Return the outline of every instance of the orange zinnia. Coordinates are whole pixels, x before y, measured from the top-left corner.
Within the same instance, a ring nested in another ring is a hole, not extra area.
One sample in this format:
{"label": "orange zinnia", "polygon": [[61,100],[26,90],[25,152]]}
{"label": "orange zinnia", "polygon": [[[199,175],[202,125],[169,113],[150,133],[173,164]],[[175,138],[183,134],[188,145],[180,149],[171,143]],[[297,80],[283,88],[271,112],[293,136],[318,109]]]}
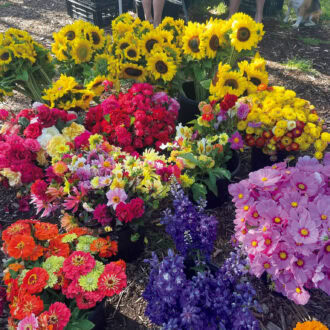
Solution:
{"label": "orange zinnia", "polygon": [[38,267],[34,267],[34,268],[28,271],[23,279],[23,283],[22,288],[24,288],[27,292],[31,294],[38,293],[42,292],[43,289],[46,285],[49,278],[49,276],[46,270],[42,268]]}
{"label": "orange zinnia", "polygon": [[99,256],[103,258],[108,258],[112,256],[117,254],[118,250],[118,245],[116,241],[109,241],[107,245],[104,246],[100,249]]}
{"label": "orange zinnia", "polygon": [[26,294],[20,297],[18,302],[17,307],[18,308],[16,313],[15,318],[21,320],[27,316],[28,316],[33,313],[37,316],[43,311],[44,307],[43,302],[40,297],[39,297],[26,293]]}
{"label": "orange zinnia", "polygon": [[106,245],[107,245],[108,241],[106,239],[102,238],[99,238],[95,240],[91,243],[90,248],[91,252],[97,253],[101,251],[102,248]]}
{"label": "orange zinnia", "polygon": [[30,225],[25,223],[17,222],[13,223],[15,224],[10,225],[7,229],[3,231],[2,236],[2,240],[6,242],[7,244],[14,236],[19,235],[29,235],[31,234]]}
{"label": "orange zinnia", "polygon": [[39,257],[43,256],[44,252],[44,250],[45,248],[40,245],[36,245],[31,255],[28,259],[32,261],[35,261],[39,259]]}
{"label": "orange zinnia", "polygon": [[62,242],[61,239],[63,238],[59,237],[55,237],[57,238],[51,240],[49,246],[45,255],[46,257],[47,258],[51,256],[62,256],[65,258],[67,258],[69,256],[70,252],[70,248],[68,244]]}
{"label": "orange zinnia", "polygon": [[35,227],[35,237],[39,240],[47,240],[51,238],[53,238],[58,235],[58,229],[57,225],[49,223],[45,223],[39,222],[41,223],[36,223],[34,227]]}
{"label": "orange zinnia", "polygon": [[34,240],[31,236],[27,235],[15,235],[10,241],[7,248],[8,254],[12,257],[16,259],[22,258],[24,260],[28,259],[33,253],[36,245]]}
{"label": "orange zinnia", "polygon": [[75,228],[69,231],[68,233],[71,234],[75,233],[77,236],[78,237],[79,237],[88,233],[89,233],[89,230],[87,228],[83,227],[79,227]]}

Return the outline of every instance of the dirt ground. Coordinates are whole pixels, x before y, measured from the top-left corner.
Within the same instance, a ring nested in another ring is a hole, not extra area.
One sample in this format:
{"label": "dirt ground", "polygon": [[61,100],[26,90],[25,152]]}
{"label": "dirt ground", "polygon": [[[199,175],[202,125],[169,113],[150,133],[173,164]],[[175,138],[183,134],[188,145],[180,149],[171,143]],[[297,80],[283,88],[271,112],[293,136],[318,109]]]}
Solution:
{"label": "dirt ground", "polygon": [[[330,127],[330,26],[330,22],[324,22],[316,27],[302,28],[295,30],[288,26],[284,26],[278,19],[268,18],[264,21],[266,33],[260,47],[260,52],[268,62],[267,66],[270,74],[270,83],[274,85],[282,85],[288,88],[295,90],[298,96],[310,100],[315,106],[319,113],[325,120],[327,127]],[[164,233],[162,227],[156,226],[156,219],[146,232],[149,242],[143,255],[135,262],[127,265],[128,286],[120,295],[110,300],[107,306],[107,329],[158,329],[143,315],[146,304],[141,295],[148,280],[148,268],[142,260],[151,257],[151,251],[156,250],[159,255],[165,254],[171,243]],[[4,32],[7,28],[12,27],[27,30],[39,42],[47,46],[52,43],[52,33],[74,21],[67,15],[65,0],[0,0],[0,32]],[[264,312],[256,315],[261,323],[262,329],[275,330],[291,330],[297,322],[314,318],[330,326],[330,297],[314,289],[309,303],[304,306],[297,306],[286,299],[272,292],[265,283],[252,279],[257,291],[258,298]],[[214,254],[214,262],[219,265],[228,254],[231,248],[228,241],[233,232],[234,206],[229,202],[222,207],[215,211],[219,220],[219,233]],[[22,212],[14,189],[6,189],[0,185],[0,224],[4,227],[18,219],[31,217],[36,214],[32,208],[26,212]],[[12,99],[0,104],[0,108],[17,111],[29,106],[29,101],[17,93]],[[314,71],[305,72],[300,70],[288,68],[282,64],[293,58],[299,58],[312,61]],[[249,170],[248,165],[238,174],[237,181],[247,176]],[[320,41],[314,46],[306,43],[303,38],[316,38]],[[0,329],[5,328],[6,316],[0,320]],[[245,162],[249,163],[249,153],[244,153]],[[49,220],[56,221],[54,218]]]}

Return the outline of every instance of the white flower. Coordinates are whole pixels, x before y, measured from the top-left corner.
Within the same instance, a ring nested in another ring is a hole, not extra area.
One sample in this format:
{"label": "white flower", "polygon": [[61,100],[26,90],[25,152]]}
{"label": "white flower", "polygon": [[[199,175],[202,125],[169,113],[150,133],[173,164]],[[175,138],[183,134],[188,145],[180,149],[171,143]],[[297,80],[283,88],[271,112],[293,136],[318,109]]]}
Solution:
{"label": "white flower", "polygon": [[82,206],[83,206],[84,209],[88,212],[92,212],[95,210],[93,208],[89,206],[85,201]]}
{"label": "white flower", "polygon": [[37,140],[42,148],[45,149],[49,141],[55,136],[60,135],[60,133],[56,127],[54,126],[48,128],[44,128],[43,127],[41,136],[38,137]]}
{"label": "white flower", "polygon": [[287,121],[287,129],[290,131],[296,128],[296,122],[294,121]]}

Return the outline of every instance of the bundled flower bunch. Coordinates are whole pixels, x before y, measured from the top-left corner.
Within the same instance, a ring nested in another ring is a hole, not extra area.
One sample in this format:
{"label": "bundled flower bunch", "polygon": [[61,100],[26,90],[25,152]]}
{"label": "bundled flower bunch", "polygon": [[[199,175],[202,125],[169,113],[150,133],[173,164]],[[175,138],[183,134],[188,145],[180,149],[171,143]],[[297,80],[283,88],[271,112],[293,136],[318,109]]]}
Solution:
{"label": "bundled flower bunch", "polygon": [[0,34],[0,100],[5,96],[11,96],[14,89],[15,90],[35,101],[41,101],[41,92],[44,87],[48,86],[55,73],[52,58],[49,51],[41,45],[33,40],[28,32],[11,28],[5,32]]}
{"label": "bundled flower bunch", "polygon": [[214,243],[217,235],[217,217],[206,214],[203,205],[194,205],[185,194],[180,186],[173,185],[171,189],[171,193],[173,200],[173,208],[167,209],[164,211],[164,215],[161,223],[166,225],[166,231],[172,238],[175,244],[177,250],[182,256],[190,258],[205,258],[209,260],[214,247]]}
{"label": "bundled flower bunch", "polygon": [[250,108],[247,117],[240,120],[237,125],[238,130],[244,133],[245,143],[249,146],[255,146],[262,149],[265,154],[275,155],[278,150],[295,151],[300,150],[306,152],[313,144],[315,149],[315,158],[320,159],[323,157],[323,153],[330,141],[330,134],[323,131],[324,120],[319,117],[313,105],[308,101],[303,99],[297,98],[295,92],[278,86],[270,87],[260,85],[258,92],[246,98],[242,98],[238,101],[245,104]]}
{"label": "bundled flower bunch", "polygon": [[94,307],[106,297],[110,297],[121,292],[126,285],[125,262],[121,261],[104,264],[102,256],[116,254],[116,244],[108,239],[90,236],[85,228],[77,228],[65,234],[60,234],[56,225],[28,219],[16,222],[3,231],[2,236],[4,252],[9,256],[4,273],[4,281],[7,286],[7,301],[9,302],[10,316],[8,322],[10,329],[62,329],[67,328],[92,329],[95,325],[88,320],[88,310]]}
{"label": "bundled flower bunch", "polygon": [[265,272],[275,283],[275,289],[298,304],[306,304],[310,296],[306,288],[319,288],[330,294],[330,244],[329,239],[330,213],[329,180],[330,158],[328,153],[322,166],[315,158],[307,156],[299,158],[295,167],[286,167],[286,163],[278,163],[274,165],[249,174],[249,178],[236,184],[232,184],[229,189],[236,207],[235,232],[235,239],[241,246],[243,251],[248,255],[251,273],[259,277]]}
{"label": "bundled flower bunch", "polygon": [[160,144],[169,142],[175,131],[175,123],[178,115],[179,105],[175,99],[171,98],[164,92],[155,93],[152,85],[144,83],[134,84],[126,93],[121,93],[117,96],[113,95],[106,99],[99,105],[90,109],[86,114],[85,123],[87,129],[93,133],[102,134],[113,145],[119,146],[128,152],[141,151],[147,147],[154,147],[159,148]]}
{"label": "bundled flower bunch", "polygon": [[151,270],[149,282],[143,294],[148,303],[145,314],[157,325],[162,325],[164,329],[259,329],[258,322],[248,308],[258,307],[254,298],[255,292],[251,285],[244,277],[245,262],[240,255],[232,253],[230,257],[216,273],[208,271],[198,272],[192,278],[188,278],[185,273],[184,258],[173,253],[170,249],[168,255],[160,262],[155,253],[149,262],[151,266]]}
{"label": "bundled flower bunch", "polygon": [[113,39],[113,43],[111,46],[111,57],[117,62],[118,76],[121,79],[133,79],[142,82],[148,81],[161,86],[165,89],[169,88],[168,83],[172,81],[179,68],[181,52],[179,48],[181,43],[181,35],[184,28],[184,20],[178,20],[174,21],[172,18],[166,17],[160,25],[156,29],[147,21],[142,21],[138,18],[134,19],[130,14],[123,14],[115,19],[112,23]]}
{"label": "bundled flower bunch", "polygon": [[139,157],[132,156],[124,152],[120,148],[112,146],[99,135],[92,135],[86,132],[76,138],[74,142],[76,147],[55,160],[53,159],[53,164],[47,171],[47,181],[39,180],[35,181],[31,187],[32,201],[39,212],[43,210],[42,216],[46,216],[56,209],[60,209],[68,211],[62,219],[62,227],[69,229],[76,226],[80,223],[92,227],[101,227],[107,231],[113,228],[115,232],[129,225],[134,231],[138,232],[138,226],[143,224],[143,218],[147,212],[159,208],[159,202],[168,195],[173,176],[180,177],[180,171],[177,166],[169,165],[164,157],[153,150],[148,150]]}
{"label": "bundled flower bunch", "polygon": [[[9,113],[5,110],[1,110],[0,118],[4,123],[1,128],[0,133],[0,174],[9,180],[9,186],[19,186],[22,184],[28,184],[43,177],[43,170],[48,164],[47,155],[51,154],[51,150],[60,146],[52,142],[52,138],[62,136],[68,143],[72,137],[72,131],[78,131],[79,135],[85,130],[84,127],[76,123],[77,118],[76,114],[57,109],[51,109],[46,106],[42,105],[31,109],[25,109],[21,111],[16,115],[9,116]],[[65,149],[70,147],[65,146]],[[59,133],[62,132],[63,136]]]}
{"label": "bundled flower bunch", "polygon": [[214,101],[209,104],[205,102],[201,102],[199,106],[201,114],[197,119],[191,122],[195,125],[190,127],[179,124],[176,129],[176,134],[175,141],[161,146],[162,149],[166,149],[171,151],[169,160],[175,162],[183,170],[182,183],[183,187],[187,188],[191,188],[194,200],[205,199],[209,189],[216,196],[218,196],[217,180],[224,178],[228,180],[231,178],[231,173],[227,168],[228,161],[232,159],[233,155],[232,150],[242,149],[243,145],[243,140],[239,133],[235,130],[235,123],[240,115],[244,117],[245,110],[241,109],[246,105],[240,106],[236,105],[237,96],[227,94],[221,103],[217,103]]}

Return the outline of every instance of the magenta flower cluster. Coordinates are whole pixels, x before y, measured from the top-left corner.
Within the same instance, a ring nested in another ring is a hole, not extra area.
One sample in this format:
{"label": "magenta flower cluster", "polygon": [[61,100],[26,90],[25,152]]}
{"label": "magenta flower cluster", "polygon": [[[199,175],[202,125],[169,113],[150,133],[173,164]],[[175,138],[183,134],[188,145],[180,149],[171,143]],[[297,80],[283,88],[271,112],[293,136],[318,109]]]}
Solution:
{"label": "magenta flower cluster", "polygon": [[300,157],[295,167],[287,167],[287,163],[279,163],[249,174],[249,178],[238,183],[230,185],[229,190],[236,207],[235,231],[234,240],[239,244],[248,256],[250,265],[250,272],[259,278],[265,271],[275,283],[275,289],[298,304],[306,304],[310,296],[306,289],[318,288],[330,295],[330,241],[329,237],[330,223],[330,154],[326,154],[322,165],[315,159],[308,156]]}

